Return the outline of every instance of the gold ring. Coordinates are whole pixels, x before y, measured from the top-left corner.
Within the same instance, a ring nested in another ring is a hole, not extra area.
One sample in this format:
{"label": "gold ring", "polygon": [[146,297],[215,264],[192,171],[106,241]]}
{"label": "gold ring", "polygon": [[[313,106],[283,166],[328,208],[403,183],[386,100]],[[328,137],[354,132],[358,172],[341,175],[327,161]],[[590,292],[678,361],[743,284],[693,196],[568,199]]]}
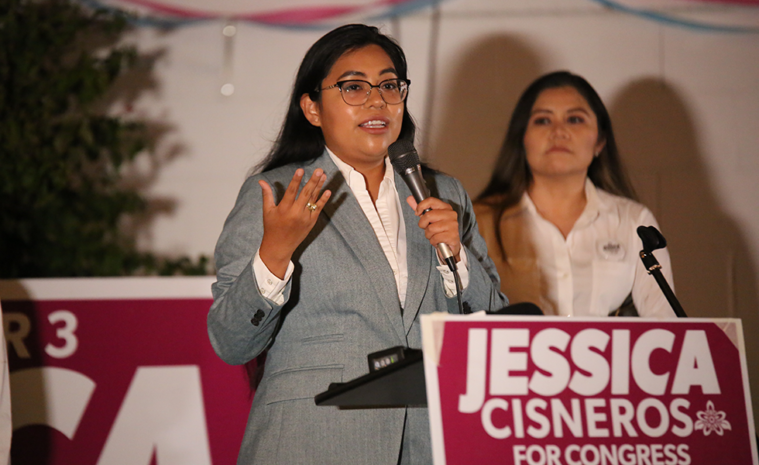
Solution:
{"label": "gold ring", "polygon": [[312,202],[307,202],[306,207],[308,209],[312,212],[316,210],[317,209],[317,205],[315,204],[310,203]]}

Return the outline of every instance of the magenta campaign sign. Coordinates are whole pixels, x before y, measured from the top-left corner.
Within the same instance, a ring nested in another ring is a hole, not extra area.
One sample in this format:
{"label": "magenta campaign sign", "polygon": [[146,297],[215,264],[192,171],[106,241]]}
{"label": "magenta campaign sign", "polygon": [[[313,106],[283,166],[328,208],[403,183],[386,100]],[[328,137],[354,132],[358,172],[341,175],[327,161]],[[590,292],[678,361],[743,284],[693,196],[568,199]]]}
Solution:
{"label": "magenta campaign sign", "polygon": [[497,463],[519,465],[634,465],[757,464],[757,454],[740,320],[681,319],[664,321],[644,319],[614,318],[599,319],[432,315],[422,317],[425,365],[435,464]]}
{"label": "magenta campaign sign", "polygon": [[228,366],[213,351],[206,332],[206,316],[211,302],[210,285],[214,278],[115,278],[103,279],[31,280],[0,282],[4,326],[9,358],[14,431],[11,451],[13,464],[80,465],[203,465],[235,463],[253,396],[245,366]]}

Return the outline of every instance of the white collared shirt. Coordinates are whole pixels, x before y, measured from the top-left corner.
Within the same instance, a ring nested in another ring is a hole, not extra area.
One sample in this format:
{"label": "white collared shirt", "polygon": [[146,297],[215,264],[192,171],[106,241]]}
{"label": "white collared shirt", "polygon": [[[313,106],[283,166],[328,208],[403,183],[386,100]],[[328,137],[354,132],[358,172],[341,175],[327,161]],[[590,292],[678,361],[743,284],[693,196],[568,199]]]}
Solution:
{"label": "white collared shirt", "polygon": [[394,274],[400,302],[405,302],[408,278],[408,269],[406,259],[406,235],[405,226],[398,195],[395,185],[393,170],[388,158],[385,158],[385,170],[384,177],[380,185],[376,203],[373,203],[362,174],[340,159],[327,148],[329,156],[339,169],[357,200],[361,208],[371,225]]}
{"label": "white collared shirt", "polygon": [[[648,275],[639,257],[642,244],[636,232],[637,226],[658,226],[653,214],[644,206],[631,200],[610,194],[595,187],[588,179],[585,186],[587,205],[565,239],[557,227],[541,216],[527,193],[522,197],[522,205],[529,214],[529,222],[541,275],[545,281],[546,298],[554,304],[559,316],[606,316],[611,310],[619,307],[631,290],[636,307],[641,316],[660,317],[675,316],[652,275]],[[670,261],[667,249],[656,251],[656,256],[662,266],[662,271],[669,284],[673,287]]]}
{"label": "white collared shirt", "polygon": [[[380,186],[376,204],[372,202],[363,175],[337,157],[327,148],[328,154],[340,171],[357,200],[362,210],[369,221],[394,274],[400,303],[405,302],[408,278],[406,229],[391,163],[386,156],[385,161],[385,174]],[[254,273],[257,279],[261,295],[280,305],[284,302],[283,290],[294,269],[294,265],[290,261],[283,281],[272,274],[261,260],[257,250],[252,264]],[[456,295],[455,281],[453,274],[446,265],[442,264],[437,267],[443,278],[445,294],[448,298]],[[467,288],[469,279],[466,253],[462,247],[461,259],[456,265],[463,289]]]}

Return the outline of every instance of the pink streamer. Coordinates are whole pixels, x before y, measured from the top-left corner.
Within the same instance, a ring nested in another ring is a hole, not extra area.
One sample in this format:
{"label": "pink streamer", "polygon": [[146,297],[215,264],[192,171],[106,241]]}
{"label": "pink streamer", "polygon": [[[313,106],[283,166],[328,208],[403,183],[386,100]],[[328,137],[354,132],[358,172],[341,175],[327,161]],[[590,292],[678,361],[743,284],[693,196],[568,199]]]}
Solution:
{"label": "pink streamer", "polygon": [[231,17],[237,19],[248,20],[273,24],[308,24],[357,12],[365,9],[374,8],[378,6],[397,5],[405,3],[413,0],[380,0],[364,6],[330,6],[293,8],[259,13],[237,14],[227,14],[181,8],[150,0],[118,0],[124,3],[129,3],[148,8],[164,15],[189,19],[205,19],[223,17]]}

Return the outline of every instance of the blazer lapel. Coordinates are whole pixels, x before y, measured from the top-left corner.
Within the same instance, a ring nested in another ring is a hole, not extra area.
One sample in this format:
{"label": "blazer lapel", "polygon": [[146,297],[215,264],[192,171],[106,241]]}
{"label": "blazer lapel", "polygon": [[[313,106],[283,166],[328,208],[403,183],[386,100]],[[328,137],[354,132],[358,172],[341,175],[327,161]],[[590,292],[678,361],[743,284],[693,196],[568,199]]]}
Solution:
{"label": "blazer lapel", "polygon": [[344,178],[326,152],[313,163],[313,169],[322,168],[327,175],[327,181],[324,188],[332,190],[332,196],[325,206],[322,212],[343,238],[350,249],[354,253],[368,273],[390,323],[396,332],[400,340],[406,341],[403,325],[395,280],[392,270],[377,239],[373,229]]}
{"label": "blazer lapel", "polygon": [[436,252],[425,236],[423,231],[418,225],[419,219],[406,202],[406,198],[412,194],[400,175],[395,173],[396,190],[398,191],[406,232],[408,277],[407,292],[404,308],[403,319],[405,333],[408,334],[412,327],[420,308],[423,297],[428,290],[432,268],[432,263],[437,259],[432,255]]}

